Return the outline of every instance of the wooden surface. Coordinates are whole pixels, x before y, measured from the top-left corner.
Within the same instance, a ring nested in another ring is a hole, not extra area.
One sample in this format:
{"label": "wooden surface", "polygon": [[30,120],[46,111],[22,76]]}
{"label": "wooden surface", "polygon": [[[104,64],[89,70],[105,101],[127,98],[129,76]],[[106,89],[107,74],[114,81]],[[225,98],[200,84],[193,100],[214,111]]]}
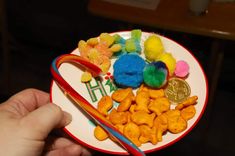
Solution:
{"label": "wooden surface", "polygon": [[208,13],[202,16],[195,16],[190,13],[188,6],[188,0],[161,0],[158,6],[155,10],[151,10],[138,8],[110,3],[100,0],[90,0],[88,8],[90,12],[96,15],[107,17],[113,19],[120,20],[132,23],[145,25],[168,30],[183,32],[200,35],[218,38],[223,39],[235,40],[235,3],[222,3],[210,2],[208,9]]}

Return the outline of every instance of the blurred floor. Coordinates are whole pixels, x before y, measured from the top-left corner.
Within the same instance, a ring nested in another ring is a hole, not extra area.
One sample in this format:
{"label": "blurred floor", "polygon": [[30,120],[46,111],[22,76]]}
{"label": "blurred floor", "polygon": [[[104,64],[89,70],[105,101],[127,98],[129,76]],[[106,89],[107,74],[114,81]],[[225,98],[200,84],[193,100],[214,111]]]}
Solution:
{"label": "blurred floor", "polygon": [[[110,32],[124,30],[130,30],[134,28],[139,28],[145,31],[159,33],[170,38],[180,43],[193,53],[205,69],[210,53],[211,38],[206,38],[204,37],[167,31],[139,25],[135,25],[118,21],[114,21],[90,15],[80,8],[83,11],[78,19],[83,22],[79,23],[77,29],[73,27],[74,31],[76,29],[75,34],[71,34],[71,29],[68,36],[65,33],[67,26],[53,32],[44,30],[42,35],[37,36],[29,31],[22,29],[17,29],[18,27],[14,26],[14,18],[10,20],[11,40],[11,65],[10,94],[5,94],[1,90],[0,99],[0,103],[6,99],[11,95],[25,88],[37,88],[49,92],[51,80],[50,70],[50,64],[55,57],[61,54],[70,52],[77,46],[77,42],[81,39],[87,39],[91,37],[97,36],[102,32]],[[193,156],[200,155],[235,155],[233,148],[235,147],[235,137],[234,133],[235,129],[235,118],[233,114],[235,111],[235,106],[234,101],[235,93],[234,89],[235,85],[235,72],[234,65],[235,54],[230,51],[235,48],[235,47],[233,42],[228,42],[228,47],[226,47],[225,59],[223,65],[216,96],[214,100],[211,120],[208,131],[209,131],[206,142],[204,144],[201,142],[202,138],[200,138],[202,130],[205,126],[200,121],[198,124],[188,135],[174,145],[162,150],[148,155],[179,155],[184,156],[189,155]],[[20,28],[24,26],[22,22],[21,24],[17,24]],[[97,153],[94,155],[105,155],[102,153]],[[42,40],[46,38],[46,32],[48,36],[47,40]],[[50,28],[50,21],[47,21]],[[208,120],[203,117],[202,120]],[[21,34],[23,30],[24,35]],[[62,36],[59,35],[60,31]],[[40,32],[40,29],[36,31]]]}

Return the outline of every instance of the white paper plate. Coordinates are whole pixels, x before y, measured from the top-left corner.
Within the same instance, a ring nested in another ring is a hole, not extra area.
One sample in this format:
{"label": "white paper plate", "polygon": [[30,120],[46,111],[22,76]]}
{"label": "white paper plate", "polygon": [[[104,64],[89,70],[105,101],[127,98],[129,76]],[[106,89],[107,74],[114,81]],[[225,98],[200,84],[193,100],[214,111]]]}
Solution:
{"label": "white paper plate", "polygon": [[[198,103],[195,105],[196,109],[196,114],[193,119],[188,121],[188,126],[186,130],[178,134],[172,134],[168,132],[163,137],[163,141],[153,145],[150,143],[143,144],[140,148],[142,150],[146,153],[149,153],[166,147],[174,143],[183,138],[186,134],[190,132],[197,123],[201,117],[205,109],[207,101],[208,93],[208,86],[206,77],[204,72],[201,66],[194,56],[186,49],[182,46],[170,39],[162,36],[160,36],[163,43],[166,51],[171,53],[178,60],[186,60],[190,67],[190,73],[186,80],[191,88],[191,95],[198,95]],[[95,126],[80,109],[65,96],[54,81],[52,81],[51,90],[51,101],[56,104],[60,106],[64,111],[71,113],[73,120],[69,125],[64,128],[65,132],[69,134],[70,136],[81,144],[87,147],[103,152],[111,154],[124,155],[128,154],[124,149],[109,139],[104,141],[99,141],[95,138],[93,133]],[[74,89],[88,100],[92,104],[96,107],[98,101],[104,94],[111,95],[113,91],[108,83],[108,79],[104,79],[110,76],[109,75],[105,75],[102,77],[103,81],[97,81],[94,79],[87,85],[80,81],[82,72],[79,68],[69,63],[65,63],[60,66],[59,70],[63,77]],[[130,37],[130,31],[125,31],[121,32],[116,32],[121,36],[126,39]],[[142,47],[144,42],[151,33],[142,32],[141,44]],[[71,53],[79,55],[78,49],[76,49]],[[114,73],[112,68],[108,71],[112,74]],[[112,63],[113,64],[115,60],[113,58]]]}

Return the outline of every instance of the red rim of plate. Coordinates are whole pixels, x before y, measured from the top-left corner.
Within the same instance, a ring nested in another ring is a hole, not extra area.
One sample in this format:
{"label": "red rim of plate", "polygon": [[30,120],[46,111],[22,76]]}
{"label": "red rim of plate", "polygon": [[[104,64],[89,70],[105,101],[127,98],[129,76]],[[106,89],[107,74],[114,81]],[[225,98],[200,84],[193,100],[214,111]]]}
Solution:
{"label": "red rim of plate", "polygon": [[[157,151],[172,145],[180,140],[190,132],[197,124],[201,118],[204,112],[207,105],[208,99],[208,81],[205,73],[201,65],[194,55],[193,55],[191,51],[187,50],[185,47],[173,40],[169,38],[158,34],[158,35],[167,39],[173,42],[184,49],[192,56],[199,66],[203,74],[205,82],[206,82],[206,97],[202,111],[201,110],[200,114],[197,119],[189,129],[183,132],[182,133],[179,137],[166,144],[159,147],[154,148],[150,150],[145,150],[144,153],[149,153]],[[86,143],[75,136],[66,128],[63,128],[64,132],[66,133],[72,138],[78,142],[85,147],[87,147],[97,151],[109,154],[122,155],[129,155],[129,153],[127,152],[115,152],[101,149],[94,146],[92,146]],[[131,31],[120,31],[118,32],[113,32],[109,34],[124,33],[128,33]],[[52,87],[54,83],[54,80],[52,80],[50,88],[50,93],[52,93]],[[52,99],[52,94],[50,94],[50,101],[53,102]],[[154,33],[152,32],[141,32],[149,34]]]}

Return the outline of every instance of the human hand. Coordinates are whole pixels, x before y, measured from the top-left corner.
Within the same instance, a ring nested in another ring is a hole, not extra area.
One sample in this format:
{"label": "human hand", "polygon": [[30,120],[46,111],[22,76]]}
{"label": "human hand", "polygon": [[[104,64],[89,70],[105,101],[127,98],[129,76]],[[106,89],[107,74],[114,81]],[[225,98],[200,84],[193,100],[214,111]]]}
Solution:
{"label": "human hand", "polygon": [[42,155],[49,156],[78,156],[80,155],[85,156],[89,156],[91,155],[89,151],[83,147],[73,142],[66,138],[62,137],[56,137],[52,138],[48,136],[51,131],[56,128],[61,128],[67,125],[71,122],[71,115],[61,110],[57,105],[49,103],[49,96],[47,93],[34,89],[27,89],[14,95],[5,102],[0,105],[0,151],[1,155],[8,156],[38,156]]}

